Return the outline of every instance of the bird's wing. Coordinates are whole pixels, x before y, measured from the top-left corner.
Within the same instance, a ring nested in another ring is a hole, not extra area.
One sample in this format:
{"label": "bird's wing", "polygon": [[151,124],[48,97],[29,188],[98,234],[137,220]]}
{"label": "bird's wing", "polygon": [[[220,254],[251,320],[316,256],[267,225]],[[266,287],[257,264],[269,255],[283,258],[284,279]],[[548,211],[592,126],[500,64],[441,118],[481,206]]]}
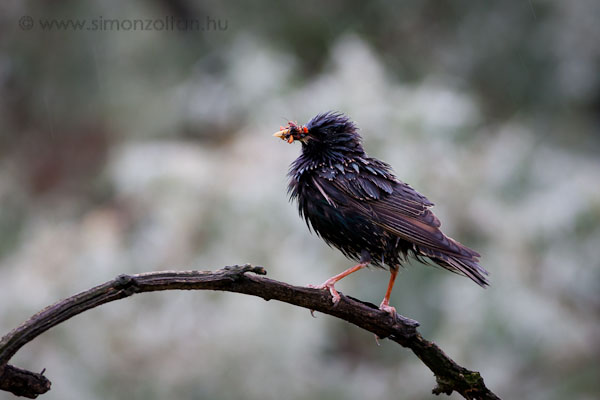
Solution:
{"label": "bird's wing", "polygon": [[392,174],[389,166],[381,161],[370,159],[360,159],[355,162],[342,165],[325,166],[316,172],[318,177],[315,181],[328,202],[352,209],[365,215],[384,230],[409,242],[446,254],[469,258],[479,256],[479,254],[444,235],[439,228],[442,224],[429,208],[434,204],[407,184],[400,181]]}
{"label": "bird's wing", "polygon": [[[352,198],[373,208],[384,214],[398,214],[414,218],[432,227],[438,227],[442,224],[429,209],[434,204],[407,184],[398,180],[391,171],[391,167],[382,161],[358,157],[345,164],[323,165],[317,172],[318,179],[314,182],[324,196],[332,201],[344,202],[343,194],[348,195]],[[341,191],[341,196],[335,193],[325,194],[322,188],[325,185],[331,185]],[[322,183],[318,183],[319,179]]]}
{"label": "bird's wing", "polygon": [[[431,211],[420,216],[408,215],[393,209],[396,194],[381,201],[373,202],[372,209],[376,217],[375,224],[381,227],[385,230],[401,238],[418,245],[421,249],[425,248],[443,253],[448,255],[464,257],[466,258],[479,257],[478,253],[448,237],[439,229],[440,223]],[[435,218],[436,224],[431,224],[431,218]]]}

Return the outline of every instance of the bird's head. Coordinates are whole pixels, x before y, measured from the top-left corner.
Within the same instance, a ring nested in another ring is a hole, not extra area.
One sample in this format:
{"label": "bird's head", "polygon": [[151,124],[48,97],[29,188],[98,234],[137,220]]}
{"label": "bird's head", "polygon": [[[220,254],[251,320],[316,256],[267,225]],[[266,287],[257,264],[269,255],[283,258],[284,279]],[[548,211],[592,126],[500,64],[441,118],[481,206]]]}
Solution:
{"label": "bird's head", "polygon": [[288,126],[282,127],[273,136],[278,137],[290,143],[297,141],[302,142],[305,147],[322,150],[338,150],[358,151],[362,152],[361,138],[354,123],[345,114],[334,112],[327,112],[316,116],[309,121],[307,125],[300,125],[295,122],[288,122]]}

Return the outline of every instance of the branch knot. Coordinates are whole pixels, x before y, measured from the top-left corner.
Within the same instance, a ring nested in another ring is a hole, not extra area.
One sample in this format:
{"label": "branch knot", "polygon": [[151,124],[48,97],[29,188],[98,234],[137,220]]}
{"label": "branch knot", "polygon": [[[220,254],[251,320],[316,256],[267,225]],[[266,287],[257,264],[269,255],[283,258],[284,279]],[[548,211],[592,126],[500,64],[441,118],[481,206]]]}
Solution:
{"label": "branch knot", "polygon": [[225,273],[235,281],[239,280],[246,272],[250,272],[254,273],[258,275],[266,275],[267,273],[264,267],[260,266],[253,266],[250,264],[237,265],[227,266],[222,269]]}
{"label": "branch knot", "polygon": [[115,278],[113,286],[116,289],[122,292],[127,297],[132,295],[140,291],[136,278],[130,275],[122,274]]}

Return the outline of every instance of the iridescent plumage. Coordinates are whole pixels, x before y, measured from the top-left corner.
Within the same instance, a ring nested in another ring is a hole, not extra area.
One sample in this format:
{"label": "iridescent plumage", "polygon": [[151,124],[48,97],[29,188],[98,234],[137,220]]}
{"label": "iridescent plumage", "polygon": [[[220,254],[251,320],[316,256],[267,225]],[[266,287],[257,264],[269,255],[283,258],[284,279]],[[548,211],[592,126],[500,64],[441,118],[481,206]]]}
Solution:
{"label": "iridescent plumage", "polygon": [[[421,259],[428,259],[448,270],[468,277],[481,286],[487,285],[487,271],[479,265],[479,254],[442,233],[440,229],[441,223],[429,208],[434,205],[427,198],[396,178],[388,164],[369,156],[364,152],[360,136],[354,123],[344,114],[330,112],[315,116],[305,127],[291,123],[275,135],[290,142],[302,141],[302,153],[292,164],[288,175],[290,179],[288,188],[291,198],[297,201],[300,214],[311,228],[330,245],[336,247],[349,258],[382,267],[389,266],[393,279],[397,270],[409,254]],[[336,280],[322,287],[332,287]],[[392,278],[388,292],[393,284]]]}

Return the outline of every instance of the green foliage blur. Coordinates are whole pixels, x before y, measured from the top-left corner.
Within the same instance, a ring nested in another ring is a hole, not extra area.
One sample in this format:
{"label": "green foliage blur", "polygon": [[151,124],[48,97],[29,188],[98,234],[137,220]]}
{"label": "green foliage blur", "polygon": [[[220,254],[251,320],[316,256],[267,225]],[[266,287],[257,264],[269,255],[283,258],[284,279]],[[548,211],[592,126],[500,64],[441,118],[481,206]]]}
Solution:
{"label": "green foliage blur", "polygon": [[[420,321],[423,335],[433,340],[461,365],[480,371],[488,386],[504,399],[592,399],[600,397],[600,105],[600,4],[594,0],[478,2],[456,1],[194,2],[190,0],[21,2],[10,0],[0,6],[0,336],[50,303],[122,274],[165,269],[215,269],[245,262],[266,266],[270,277],[299,285],[317,284],[352,264],[309,232],[286,197],[286,171],[300,150],[270,136],[290,119],[303,123],[320,111],[337,110],[347,113],[360,126],[367,152],[392,164],[398,176],[431,199],[446,233],[482,253],[482,265],[491,272],[492,286],[484,291],[466,279],[414,262],[400,274],[391,301],[401,314]],[[169,292],[139,295],[92,310],[48,332],[26,346],[11,362],[35,371],[45,368],[54,385],[44,399],[430,399],[435,378],[412,353],[384,340],[378,348],[372,335],[322,314],[313,320],[307,310],[228,293]],[[355,274],[338,284],[343,293],[379,304],[389,275],[376,269]]]}

